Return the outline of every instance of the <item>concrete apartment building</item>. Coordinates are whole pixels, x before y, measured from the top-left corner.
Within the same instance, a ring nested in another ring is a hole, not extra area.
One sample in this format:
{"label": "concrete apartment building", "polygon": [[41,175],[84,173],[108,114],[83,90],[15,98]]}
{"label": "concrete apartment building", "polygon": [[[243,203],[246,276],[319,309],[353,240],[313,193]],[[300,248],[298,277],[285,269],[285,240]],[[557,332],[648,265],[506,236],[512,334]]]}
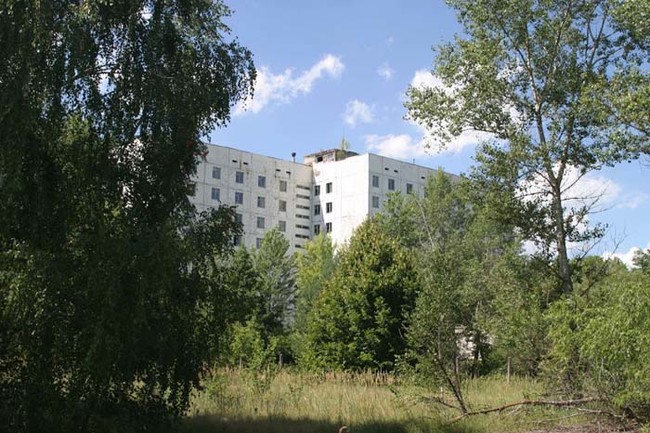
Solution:
{"label": "concrete apartment building", "polygon": [[299,250],[311,238],[321,232],[329,233],[334,243],[343,244],[349,239],[355,229],[368,217],[382,211],[387,195],[392,192],[423,194],[426,178],[436,170],[373,154],[360,154],[333,149],[306,156],[303,163],[278,159],[230,148],[208,144],[208,153],[197,169],[195,195],[190,199],[200,211],[223,203],[236,206],[238,216],[244,227],[242,243],[248,247],[259,247],[265,232],[275,227],[285,234],[291,245],[291,251]]}

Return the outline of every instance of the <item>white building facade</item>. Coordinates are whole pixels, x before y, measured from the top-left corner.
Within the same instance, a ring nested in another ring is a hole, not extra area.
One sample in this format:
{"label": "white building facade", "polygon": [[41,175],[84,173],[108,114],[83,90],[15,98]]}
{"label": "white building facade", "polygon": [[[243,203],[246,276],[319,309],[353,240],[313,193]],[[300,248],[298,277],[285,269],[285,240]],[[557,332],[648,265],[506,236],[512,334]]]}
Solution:
{"label": "white building facade", "polygon": [[236,206],[237,217],[243,223],[244,233],[241,242],[248,247],[259,247],[265,232],[275,227],[285,234],[293,251],[302,249],[307,241],[321,232],[328,233],[335,244],[342,245],[349,239],[353,232],[366,218],[382,211],[389,193],[397,192],[423,195],[426,180],[436,170],[373,154],[359,154],[337,150],[329,150],[306,156],[302,164],[220,146],[208,145],[208,153],[197,169],[195,194],[189,198],[200,211],[223,204]]}

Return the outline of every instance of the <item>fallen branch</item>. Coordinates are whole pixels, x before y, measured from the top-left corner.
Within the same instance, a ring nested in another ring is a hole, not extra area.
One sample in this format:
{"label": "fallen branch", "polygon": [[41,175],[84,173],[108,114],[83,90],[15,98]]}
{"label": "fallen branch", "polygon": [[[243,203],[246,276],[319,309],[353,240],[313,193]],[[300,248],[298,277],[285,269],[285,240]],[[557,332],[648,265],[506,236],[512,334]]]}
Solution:
{"label": "fallen branch", "polygon": [[428,403],[428,404],[432,403],[432,402],[451,409],[458,410],[460,411],[462,409],[460,407],[452,404],[444,400],[443,398],[439,397],[421,396],[420,398],[419,396],[419,401],[423,403]]}
{"label": "fallen branch", "polygon": [[[582,398],[584,399],[568,400],[524,400],[506,404],[501,406],[485,409],[473,411],[468,411],[453,419],[450,423],[454,423],[469,416],[493,413],[496,412],[501,412],[509,408],[527,406],[543,406],[566,407],[578,406],[584,404],[593,402],[604,401],[600,398]],[[606,413],[602,411],[596,411],[599,412]]]}

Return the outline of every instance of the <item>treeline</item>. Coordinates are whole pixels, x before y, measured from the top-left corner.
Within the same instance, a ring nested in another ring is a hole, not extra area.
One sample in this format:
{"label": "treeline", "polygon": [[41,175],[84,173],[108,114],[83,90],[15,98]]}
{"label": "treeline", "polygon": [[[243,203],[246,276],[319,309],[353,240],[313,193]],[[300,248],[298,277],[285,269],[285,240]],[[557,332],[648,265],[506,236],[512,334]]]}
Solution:
{"label": "treeline", "polygon": [[223,364],[260,370],[288,363],[307,370],[391,371],[425,386],[446,387],[456,399],[450,403],[467,412],[461,383],[468,377],[509,373],[544,378],[555,398],[594,398],[614,414],[645,420],[650,416],[650,369],[647,365],[650,322],[647,313],[650,302],[650,252],[637,254],[635,269],[629,270],[618,259],[606,260],[595,256],[572,259],[573,290],[564,294],[555,259],[541,252],[524,254],[521,232],[505,221],[499,203],[470,178],[454,179],[440,172],[428,180],[424,196],[392,194],[383,213],[369,219],[357,229],[348,244],[334,248],[327,236],[318,236],[292,257],[287,256],[288,241],[275,229],[266,235],[259,250],[238,249],[226,268],[238,296],[239,318],[229,326],[218,357]]}

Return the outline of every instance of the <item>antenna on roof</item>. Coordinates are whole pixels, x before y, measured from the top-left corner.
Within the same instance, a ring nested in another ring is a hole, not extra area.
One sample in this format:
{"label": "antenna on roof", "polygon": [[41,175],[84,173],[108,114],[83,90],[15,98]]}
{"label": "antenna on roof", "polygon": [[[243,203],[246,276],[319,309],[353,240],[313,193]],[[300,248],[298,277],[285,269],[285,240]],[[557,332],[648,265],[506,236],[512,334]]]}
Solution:
{"label": "antenna on roof", "polygon": [[340,142],[339,145],[339,150],[346,152],[350,149],[350,142],[344,137],[343,137]]}
{"label": "antenna on roof", "polygon": [[292,152],[291,154],[292,160],[292,162],[295,162],[296,152]]}

